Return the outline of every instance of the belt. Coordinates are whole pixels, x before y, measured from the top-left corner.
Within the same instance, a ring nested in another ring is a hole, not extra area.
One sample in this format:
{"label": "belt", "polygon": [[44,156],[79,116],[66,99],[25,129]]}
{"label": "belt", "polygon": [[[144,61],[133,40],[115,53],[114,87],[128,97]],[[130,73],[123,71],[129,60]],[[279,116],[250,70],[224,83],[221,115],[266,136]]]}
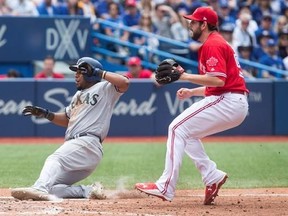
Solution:
{"label": "belt", "polygon": [[249,94],[247,92],[243,91],[232,91],[229,93],[236,94],[241,94],[246,96]]}
{"label": "belt", "polygon": [[102,142],[101,138],[97,135],[84,132],[83,133],[77,134],[73,136],[68,138],[68,140],[74,139],[85,136],[93,136],[98,138],[101,144]]}

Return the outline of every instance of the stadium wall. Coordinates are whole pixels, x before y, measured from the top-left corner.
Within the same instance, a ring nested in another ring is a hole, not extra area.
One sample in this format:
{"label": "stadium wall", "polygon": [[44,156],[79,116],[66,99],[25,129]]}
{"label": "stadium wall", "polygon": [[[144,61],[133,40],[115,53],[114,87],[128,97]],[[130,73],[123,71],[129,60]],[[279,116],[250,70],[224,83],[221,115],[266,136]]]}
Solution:
{"label": "stadium wall", "polygon": [[[65,128],[54,125],[44,119],[37,119],[33,117],[24,117],[21,113],[24,106],[32,104],[47,108],[55,112],[63,111],[70,101],[76,90],[74,80],[70,79],[48,81],[50,80],[37,81],[31,78],[25,78],[21,79],[8,79],[0,81],[0,137],[62,137],[65,133]],[[123,95],[117,103],[112,118],[109,136],[165,136],[170,122],[181,112],[190,105],[201,98],[197,97],[181,101],[177,99],[175,93],[181,87],[194,87],[189,83],[180,81],[166,86],[159,87],[149,80],[132,80],[129,90]],[[249,98],[249,114],[243,124],[238,127],[217,135],[288,135],[288,102],[286,94],[288,87],[288,81],[256,80],[258,81],[248,81],[247,84],[250,91]]]}

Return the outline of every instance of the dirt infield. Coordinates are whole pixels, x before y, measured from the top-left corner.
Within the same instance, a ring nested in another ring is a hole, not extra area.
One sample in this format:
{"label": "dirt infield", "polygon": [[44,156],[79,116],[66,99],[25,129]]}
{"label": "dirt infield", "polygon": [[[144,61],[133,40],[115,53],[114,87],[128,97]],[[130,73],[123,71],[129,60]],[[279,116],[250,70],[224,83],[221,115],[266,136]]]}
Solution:
{"label": "dirt infield", "polygon": [[178,216],[207,216],[211,215],[218,216],[238,216],[242,215],[261,216],[281,216],[288,215],[288,189],[275,188],[273,189],[247,189],[243,190],[237,189],[233,190],[229,189],[223,189],[219,192],[219,196],[216,200],[215,205],[207,206],[202,204],[204,196],[202,190],[178,190],[174,199],[172,202],[165,202],[155,197],[149,197],[137,191],[129,191],[123,192],[116,197],[111,197],[106,200],[88,200],[84,199],[78,200],[64,200],[55,202],[27,201],[18,201],[10,197],[10,189],[0,189],[0,215],[69,215],[73,216],[84,215],[98,215],[149,216],[155,215]]}
{"label": "dirt infield", "polygon": [[[31,201],[18,201],[11,197],[10,193],[10,189],[0,189],[0,215],[14,216],[15,215],[66,215],[74,216],[83,215],[91,215],[148,216],[156,215],[159,216],[213,216],[242,216],[246,215],[257,216],[288,216],[288,188],[243,189],[226,189],[224,184],[224,188],[220,190],[219,195],[216,199],[215,205],[207,206],[203,205],[204,194],[204,190],[177,190],[176,195],[172,202],[165,202],[155,197],[150,197],[135,190],[121,191],[112,191],[110,196],[106,200],[68,199],[60,201],[49,202]],[[257,142],[259,141],[288,142],[288,137],[210,137],[204,139],[204,142]],[[0,138],[0,144],[12,143],[16,144],[27,143],[35,144],[36,143],[57,143],[59,144],[63,142],[63,138],[24,138],[19,139],[15,138]],[[151,138],[108,138],[104,141],[108,143],[127,142],[163,142],[167,141],[165,137],[156,137]]]}

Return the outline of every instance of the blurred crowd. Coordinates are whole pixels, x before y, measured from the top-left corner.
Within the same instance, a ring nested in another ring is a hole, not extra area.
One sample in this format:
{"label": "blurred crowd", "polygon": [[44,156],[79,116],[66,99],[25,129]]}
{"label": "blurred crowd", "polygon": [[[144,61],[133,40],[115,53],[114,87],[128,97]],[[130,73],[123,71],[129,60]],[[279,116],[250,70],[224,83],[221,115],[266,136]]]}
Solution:
{"label": "blurred crowd", "polygon": [[[78,15],[90,17],[94,30],[99,31],[111,36],[116,37],[124,41],[129,41],[139,45],[144,45],[152,49],[158,49],[197,60],[197,54],[200,44],[190,38],[186,20],[182,18],[184,14],[191,14],[198,6],[210,6],[218,13],[219,19],[219,31],[231,45],[238,54],[240,58],[245,59],[283,70],[288,70],[288,0],[173,0],[61,0],[0,0],[0,15],[5,16],[43,16],[66,15],[74,16]],[[181,48],[161,42],[154,37],[148,38],[136,33],[131,33],[106,26],[98,27],[96,20],[100,18],[122,25],[152,33],[172,39],[183,42],[188,44],[186,49]],[[263,70],[258,71],[253,67],[247,66],[243,67],[244,73],[246,77],[255,78],[283,78],[284,76],[280,74],[274,74],[269,71]],[[128,50],[112,43],[107,45],[108,49],[117,51],[121,55],[129,55]],[[151,56],[151,61],[157,63],[158,60],[156,56]],[[138,55],[141,58],[144,52],[140,49]]]}

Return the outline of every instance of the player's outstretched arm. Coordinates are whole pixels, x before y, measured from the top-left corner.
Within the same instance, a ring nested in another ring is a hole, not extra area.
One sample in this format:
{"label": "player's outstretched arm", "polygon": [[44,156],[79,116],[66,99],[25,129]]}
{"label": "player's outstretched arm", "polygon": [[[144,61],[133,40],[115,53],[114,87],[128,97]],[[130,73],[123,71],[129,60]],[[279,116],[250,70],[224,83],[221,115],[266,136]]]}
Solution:
{"label": "player's outstretched arm", "polygon": [[35,116],[39,118],[45,118],[57,125],[65,127],[67,127],[68,123],[68,120],[65,113],[56,113],[52,112],[47,109],[41,107],[35,106],[27,106],[23,108],[22,114],[25,116]]}
{"label": "player's outstretched arm", "polygon": [[65,112],[61,113],[63,112],[59,113],[54,113],[54,119],[50,122],[52,122],[57,125],[61,126],[66,127],[68,126],[69,120],[67,117]]}
{"label": "player's outstretched arm", "polygon": [[107,71],[104,71],[102,77],[104,79],[108,81],[114,85],[117,89],[119,92],[123,93],[127,91],[129,87],[130,82],[128,78],[122,75],[115,73]]}
{"label": "player's outstretched arm", "polygon": [[223,87],[225,85],[225,81],[224,81],[217,77],[214,77],[206,75],[193,74],[183,73],[180,78],[180,80],[185,80],[195,84],[201,85],[209,87]]}

